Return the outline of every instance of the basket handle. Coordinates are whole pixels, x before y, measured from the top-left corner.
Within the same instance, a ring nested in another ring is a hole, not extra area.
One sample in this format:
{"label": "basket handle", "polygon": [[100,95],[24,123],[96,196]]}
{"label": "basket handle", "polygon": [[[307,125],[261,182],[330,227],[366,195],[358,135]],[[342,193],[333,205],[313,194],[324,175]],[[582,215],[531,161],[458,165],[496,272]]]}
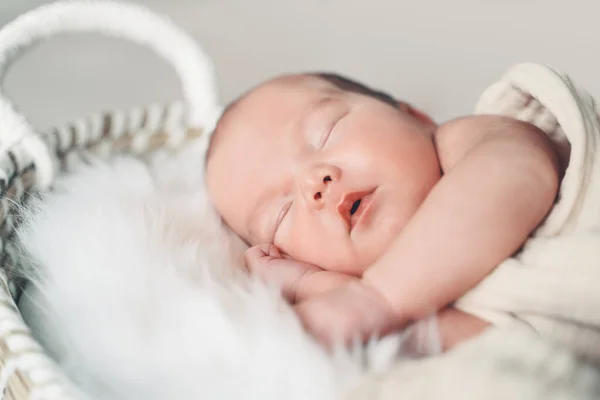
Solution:
{"label": "basket handle", "polygon": [[[180,79],[187,108],[187,124],[192,127],[212,130],[221,111],[217,99],[216,83],[213,74],[212,62],[193,39],[169,20],[141,6],[114,1],[81,1],[67,0],[45,5],[23,14],[0,30],[0,84],[2,83],[11,64],[33,46],[53,36],[66,33],[96,32],[119,38],[127,39],[151,49],[172,65]],[[44,187],[52,183],[54,172],[50,154],[23,114],[19,112],[0,88],[0,150],[4,150],[21,141],[31,153],[35,160],[38,173],[38,186]]]}

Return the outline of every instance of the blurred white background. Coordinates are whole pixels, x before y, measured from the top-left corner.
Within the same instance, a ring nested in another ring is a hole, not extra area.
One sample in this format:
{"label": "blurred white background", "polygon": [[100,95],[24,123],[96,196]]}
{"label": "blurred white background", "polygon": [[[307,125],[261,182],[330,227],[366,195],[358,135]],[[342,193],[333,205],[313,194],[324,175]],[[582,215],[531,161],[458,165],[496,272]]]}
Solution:
{"label": "blurred white background", "polygon": [[[284,72],[311,70],[332,70],[346,74],[412,102],[428,111],[438,120],[469,113],[481,91],[514,63],[528,61],[549,64],[567,72],[595,95],[600,95],[600,41],[600,2],[596,0],[209,0],[137,0],[153,9],[169,16],[192,34],[213,58],[217,70],[222,103],[226,102],[263,79]],[[179,98],[177,81],[172,71],[150,52],[127,43],[90,35],[56,39],[33,51],[12,68],[5,87],[35,124],[44,127],[98,111]],[[42,0],[0,0],[0,24],[4,24],[20,13],[46,2]]]}

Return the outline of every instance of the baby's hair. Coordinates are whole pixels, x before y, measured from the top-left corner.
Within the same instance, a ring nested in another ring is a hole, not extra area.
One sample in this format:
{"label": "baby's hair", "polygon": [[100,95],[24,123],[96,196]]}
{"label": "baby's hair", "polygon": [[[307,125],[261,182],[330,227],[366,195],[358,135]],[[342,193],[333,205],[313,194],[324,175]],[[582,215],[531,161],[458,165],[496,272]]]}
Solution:
{"label": "baby's hair", "polygon": [[[383,102],[395,108],[399,106],[400,102],[390,95],[384,92],[374,89],[347,77],[341,75],[336,73],[326,72],[310,72],[302,75],[319,78],[333,85],[340,90],[362,94],[373,98]],[[230,115],[244,95],[227,104],[220,118],[210,139],[204,163],[208,163],[210,158],[221,127],[224,120]]]}
{"label": "baby's hair", "polygon": [[314,76],[322,79],[337,87],[339,89],[345,91],[353,92],[369,96],[388,104],[395,108],[399,106],[399,101],[387,93],[377,90],[344,76],[335,73],[323,72],[309,73],[308,76]]}

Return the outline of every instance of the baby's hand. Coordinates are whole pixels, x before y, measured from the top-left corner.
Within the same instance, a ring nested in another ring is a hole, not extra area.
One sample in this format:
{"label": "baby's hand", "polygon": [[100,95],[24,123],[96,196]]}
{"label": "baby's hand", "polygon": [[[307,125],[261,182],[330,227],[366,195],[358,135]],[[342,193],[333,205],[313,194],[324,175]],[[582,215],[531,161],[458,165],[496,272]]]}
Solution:
{"label": "baby's hand", "polygon": [[355,278],[342,274],[323,270],[317,266],[285,258],[273,244],[262,244],[249,248],[245,254],[245,261],[248,271],[263,278],[267,282],[280,286],[283,295],[289,302],[294,303],[335,288]]}
{"label": "baby's hand", "polygon": [[359,280],[355,280],[337,288],[299,303],[295,308],[306,329],[324,345],[330,347],[335,343],[350,344],[355,340],[365,341],[372,336],[380,337],[396,329],[403,327],[410,321],[403,321],[396,315],[388,302],[373,288]]}
{"label": "baby's hand", "polygon": [[249,248],[245,254],[245,261],[248,271],[252,274],[258,275],[267,282],[280,286],[283,296],[289,301],[293,303],[297,301],[297,291],[300,281],[306,276],[322,270],[316,266],[284,258],[276,247],[270,244],[262,244]]}

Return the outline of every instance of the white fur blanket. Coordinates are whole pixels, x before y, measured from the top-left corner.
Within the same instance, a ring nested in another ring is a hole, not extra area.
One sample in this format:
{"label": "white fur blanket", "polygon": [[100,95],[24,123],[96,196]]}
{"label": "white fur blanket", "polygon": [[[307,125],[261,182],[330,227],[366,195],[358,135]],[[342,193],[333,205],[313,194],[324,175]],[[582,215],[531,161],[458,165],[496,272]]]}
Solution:
{"label": "white fur blanket", "polygon": [[241,272],[241,243],[224,231],[207,201],[202,182],[202,149],[192,146],[174,158],[157,157],[148,164],[125,158],[108,164],[100,162],[59,180],[53,193],[31,204],[18,238],[23,242],[23,269],[33,280],[20,305],[33,331],[68,374],[92,399],[258,399],[262,400],[299,399],[531,399],[599,399],[599,375],[594,369],[522,332],[493,331],[443,356],[420,359],[397,358],[399,338],[389,338],[362,352],[329,356],[305,334],[294,314],[274,290]]}

